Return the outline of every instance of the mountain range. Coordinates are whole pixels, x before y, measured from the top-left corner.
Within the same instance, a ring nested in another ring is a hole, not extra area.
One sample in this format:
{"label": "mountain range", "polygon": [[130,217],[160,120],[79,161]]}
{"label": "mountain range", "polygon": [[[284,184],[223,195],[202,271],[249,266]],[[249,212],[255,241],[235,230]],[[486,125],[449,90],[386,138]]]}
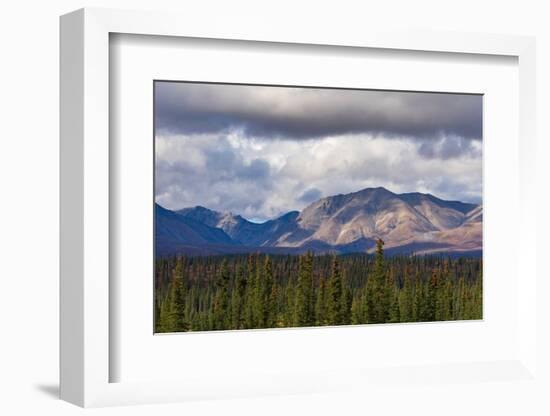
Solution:
{"label": "mountain range", "polygon": [[312,203],[301,211],[291,211],[275,219],[259,224],[229,212],[220,212],[199,206],[170,211],[155,203],[155,234],[157,255],[185,254],[194,255],[206,255],[253,252],[278,253],[300,253],[311,250],[317,253],[335,252],[339,253],[372,252],[377,238],[384,240],[386,254],[417,254],[442,253],[480,255],[482,250],[482,205],[443,200],[429,194],[419,193],[408,193],[396,194],[382,187],[364,189],[357,192],[326,197]]}

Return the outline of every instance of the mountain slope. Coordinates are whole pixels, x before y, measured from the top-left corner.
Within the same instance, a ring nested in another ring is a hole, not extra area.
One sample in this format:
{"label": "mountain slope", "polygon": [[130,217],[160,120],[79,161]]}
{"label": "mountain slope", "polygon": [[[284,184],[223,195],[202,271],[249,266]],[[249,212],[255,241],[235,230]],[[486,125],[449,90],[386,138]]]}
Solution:
{"label": "mountain slope", "polygon": [[218,228],[211,227],[203,223],[190,218],[186,218],[162,207],[155,203],[155,244],[157,253],[161,254],[170,254],[184,249],[188,250],[192,247],[204,249],[208,246],[217,247],[218,250],[237,245],[224,231]]}
{"label": "mountain slope", "polygon": [[[396,195],[384,188],[369,188],[358,192],[324,198],[312,204],[304,209],[297,220],[302,228],[313,232],[306,240],[320,240],[333,245],[348,244],[361,238],[381,238],[397,242],[406,241],[414,234],[434,231],[438,229],[408,204]],[[293,244],[302,244],[306,241],[296,241],[293,236],[288,236],[287,241]]]}
{"label": "mountain slope", "polygon": [[[383,187],[363,189],[357,192],[326,197],[312,203],[301,212],[293,211],[273,220],[260,224],[251,222],[238,215],[213,211],[203,207],[186,208],[172,213],[189,222],[188,226],[201,234],[197,228],[190,227],[191,224],[201,224],[207,227],[208,235],[219,243],[233,246],[241,245],[252,250],[267,251],[275,248],[279,251],[297,252],[308,250],[319,252],[371,252],[378,237],[384,240],[386,249],[393,253],[404,252],[426,253],[439,251],[454,252],[473,252],[482,250],[482,206],[458,201],[446,201],[429,194],[415,193],[396,194]],[[220,230],[231,241],[226,241],[212,230]]]}
{"label": "mountain slope", "polygon": [[214,227],[221,229],[236,242],[249,246],[277,246],[277,241],[281,235],[297,230],[296,218],[300,213],[296,211],[292,211],[276,219],[260,224],[251,222],[238,215],[213,211],[203,207],[198,206],[191,208],[185,208],[174,212],[184,217]]}

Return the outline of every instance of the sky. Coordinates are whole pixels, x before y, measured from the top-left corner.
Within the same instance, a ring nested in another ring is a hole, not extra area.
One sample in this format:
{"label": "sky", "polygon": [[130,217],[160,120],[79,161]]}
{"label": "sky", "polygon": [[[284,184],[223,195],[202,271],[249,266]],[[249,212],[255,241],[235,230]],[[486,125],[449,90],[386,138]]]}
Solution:
{"label": "sky", "polygon": [[362,90],[355,90],[170,82],[155,82],[155,201],[169,210],[200,205],[219,211],[229,211],[254,221],[260,222],[280,216],[289,211],[300,210],[322,197],[353,192],[369,187],[383,186],[393,192],[424,192],[444,199],[481,203],[482,193],[482,95]]}

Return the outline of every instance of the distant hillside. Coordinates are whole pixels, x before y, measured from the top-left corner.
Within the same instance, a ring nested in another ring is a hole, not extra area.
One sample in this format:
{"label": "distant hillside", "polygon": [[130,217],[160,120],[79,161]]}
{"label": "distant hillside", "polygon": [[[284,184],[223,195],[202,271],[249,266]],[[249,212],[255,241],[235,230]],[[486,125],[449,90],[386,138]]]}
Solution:
{"label": "distant hillside", "polygon": [[224,252],[237,244],[222,229],[209,226],[201,222],[179,215],[156,204],[155,207],[155,228],[156,250],[158,255],[170,254],[177,252],[191,252],[198,254],[207,254],[219,247],[220,252]]}
{"label": "distant hillside", "polygon": [[371,251],[377,238],[384,240],[387,253],[432,253],[437,252],[479,254],[482,249],[482,206],[458,201],[446,201],[429,194],[417,193],[396,194],[382,187],[365,189],[349,194],[341,194],[323,198],[307,206],[302,212],[292,211],[278,218],[259,224],[251,222],[239,215],[214,211],[200,206],[173,211],[167,210],[157,205],[157,252],[161,254],[174,253],[213,254],[257,251],[283,253],[297,253],[305,251],[350,253]]}

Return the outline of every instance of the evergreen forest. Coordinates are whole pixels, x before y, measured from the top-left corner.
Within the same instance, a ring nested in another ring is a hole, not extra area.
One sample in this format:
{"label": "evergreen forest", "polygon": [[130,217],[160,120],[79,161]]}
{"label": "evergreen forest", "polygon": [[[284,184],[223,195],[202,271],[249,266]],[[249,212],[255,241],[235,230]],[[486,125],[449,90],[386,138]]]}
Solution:
{"label": "evergreen forest", "polygon": [[272,328],[326,326],[361,324],[471,320],[482,318],[482,259],[474,257],[453,257],[441,255],[384,256],[383,241],[378,240],[375,254],[315,255],[311,252],[299,255],[277,255],[254,253],[243,255],[203,256],[173,256],[157,258],[155,266],[155,333]]}

